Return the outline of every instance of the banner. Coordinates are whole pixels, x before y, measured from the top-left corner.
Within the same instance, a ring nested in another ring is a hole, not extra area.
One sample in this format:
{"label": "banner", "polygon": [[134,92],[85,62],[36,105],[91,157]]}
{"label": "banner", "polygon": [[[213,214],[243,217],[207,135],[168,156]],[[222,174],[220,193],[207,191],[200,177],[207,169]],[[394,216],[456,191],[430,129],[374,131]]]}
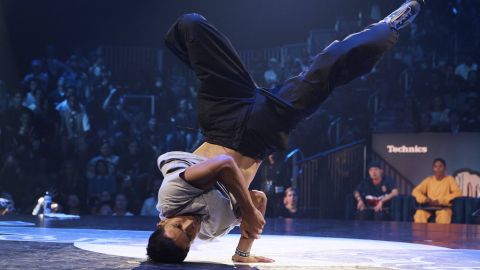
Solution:
{"label": "banner", "polygon": [[445,133],[411,133],[407,134],[373,134],[372,141],[373,150],[386,160],[387,162],[416,185],[428,176],[433,174],[432,168],[434,158],[443,158],[447,164],[446,173],[454,176],[462,189],[465,196],[467,195],[476,197],[480,196],[480,133],[461,133],[457,134]]}

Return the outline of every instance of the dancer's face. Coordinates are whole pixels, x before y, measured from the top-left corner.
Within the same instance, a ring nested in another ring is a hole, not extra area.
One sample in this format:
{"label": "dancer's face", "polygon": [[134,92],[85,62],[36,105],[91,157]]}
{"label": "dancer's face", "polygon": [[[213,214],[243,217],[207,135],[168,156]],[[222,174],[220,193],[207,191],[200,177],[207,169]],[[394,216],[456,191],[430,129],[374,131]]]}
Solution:
{"label": "dancer's face", "polygon": [[201,221],[201,217],[197,216],[177,216],[177,217],[166,219],[162,221],[157,224],[163,226],[165,232],[165,236],[169,237],[175,242],[178,247],[183,248],[188,248],[191,244],[197,235],[200,230]]}

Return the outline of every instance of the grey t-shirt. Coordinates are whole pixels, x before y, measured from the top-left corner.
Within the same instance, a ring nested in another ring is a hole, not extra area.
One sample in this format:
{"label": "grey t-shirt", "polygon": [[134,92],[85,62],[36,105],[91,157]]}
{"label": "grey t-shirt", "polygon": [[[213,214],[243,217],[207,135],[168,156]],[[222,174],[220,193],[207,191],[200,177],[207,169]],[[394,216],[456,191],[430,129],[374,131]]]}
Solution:
{"label": "grey t-shirt", "polygon": [[160,213],[160,219],[170,218],[175,216],[192,214],[202,216],[202,221],[201,228],[198,236],[200,239],[207,240],[226,234],[236,226],[240,224],[240,219],[239,214],[234,197],[225,188],[221,183],[217,182],[214,189],[204,190],[194,187],[184,180],[180,175],[186,168],[193,165],[206,160],[204,157],[185,152],[174,151],[163,154],[157,160],[158,166],[164,176],[164,179],[158,193],[158,201],[157,208]]}

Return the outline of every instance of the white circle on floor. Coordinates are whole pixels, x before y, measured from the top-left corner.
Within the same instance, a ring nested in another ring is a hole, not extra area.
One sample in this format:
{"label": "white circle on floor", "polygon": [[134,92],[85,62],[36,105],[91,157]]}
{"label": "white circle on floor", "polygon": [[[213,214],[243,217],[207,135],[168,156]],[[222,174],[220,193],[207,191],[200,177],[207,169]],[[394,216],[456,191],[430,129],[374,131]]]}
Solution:
{"label": "white circle on floor", "polygon": [[[410,269],[480,269],[480,250],[472,250],[451,249],[427,245],[397,242],[355,239],[296,236],[264,235],[260,239],[255,241],[252,250],[252,254],[271,258],[276,261],[271,264],[248,264],[259,269],[296,269],[304,267],[310,269],[363,269],[367,268]],[[0,241],[25,241],[63,243],[68,244],[72,243],[77,247],[88,251],[117,256],[136,258],[142,261],[146,259],[146,247],[151,231],[80,229],[48,228],[8,226],[0,226]],[[185,262],[205,262],[206,266],[219,264],[228,265],[233,265],[231,258],[239,238],[239,234],[232,234],[214,240],[210,242],[200,241],[194,242]]]}
{"label": "white circle on floor", "polygon": [[[255,241],[251,254],[272,258],[276,262],[267,265],[280,267],[293,266],[351,267],[385,267],[387,263],[390,267],[394,264],[410,265],[422,263],[422,253],[429,251],[447,251],[451,249],[425,245],[406,243],[369,240],[316,237],[292,236],[263,235],[259,240]],[[231,259],[240,235],[232,234],[214,240],[210,242],[202,241],[197,241],[193,244],[185,262],[200,262],[232,265]],[[138,243],[127,245],[123,242],[110,242],[106,245],[100,242],[82,242],[74,242],[75,246],[82,249],[105,254],[141,258],[145,258],[145,243]]]}

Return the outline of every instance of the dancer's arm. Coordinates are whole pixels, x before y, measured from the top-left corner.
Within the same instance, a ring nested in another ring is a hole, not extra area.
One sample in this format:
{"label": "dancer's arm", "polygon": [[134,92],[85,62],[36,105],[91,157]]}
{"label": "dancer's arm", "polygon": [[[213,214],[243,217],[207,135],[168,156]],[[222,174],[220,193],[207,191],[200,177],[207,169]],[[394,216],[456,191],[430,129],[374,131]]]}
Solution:
{"label": "dancer's arm", "polygon": [[[264,215],[266,209],[267,199],[264,193],[259,191],[250,191],[251,197],[256,208]],[[274,262],[274,260],[265,257],[259,256],[250,255],[246,257],[244,257],[234,254],[231,259],[235,262],[249,263],[262,262]],[[250,238],[246,238],[241,235],[239,242],[237,246],[237,250],[239,250],[243,252],[250,253],[253,242],[256,239]],[[241,226],[241,231],[242,229],[243,223]]]}
{"label": "dancer's arm", "polygon": [[224,185],[229,192],[231,192],[236,199],[240,209],[242,218],[242,235],[246,238],[257,238],[262,231],[265,221],[262,214],[255,206],[253,202],[240,170],[233,159],[227,155],[220,155],[187,168],[185,171],[184,176],[185,180],[195,187],[206,190],[212,188],[215,183],[219,181]]}

